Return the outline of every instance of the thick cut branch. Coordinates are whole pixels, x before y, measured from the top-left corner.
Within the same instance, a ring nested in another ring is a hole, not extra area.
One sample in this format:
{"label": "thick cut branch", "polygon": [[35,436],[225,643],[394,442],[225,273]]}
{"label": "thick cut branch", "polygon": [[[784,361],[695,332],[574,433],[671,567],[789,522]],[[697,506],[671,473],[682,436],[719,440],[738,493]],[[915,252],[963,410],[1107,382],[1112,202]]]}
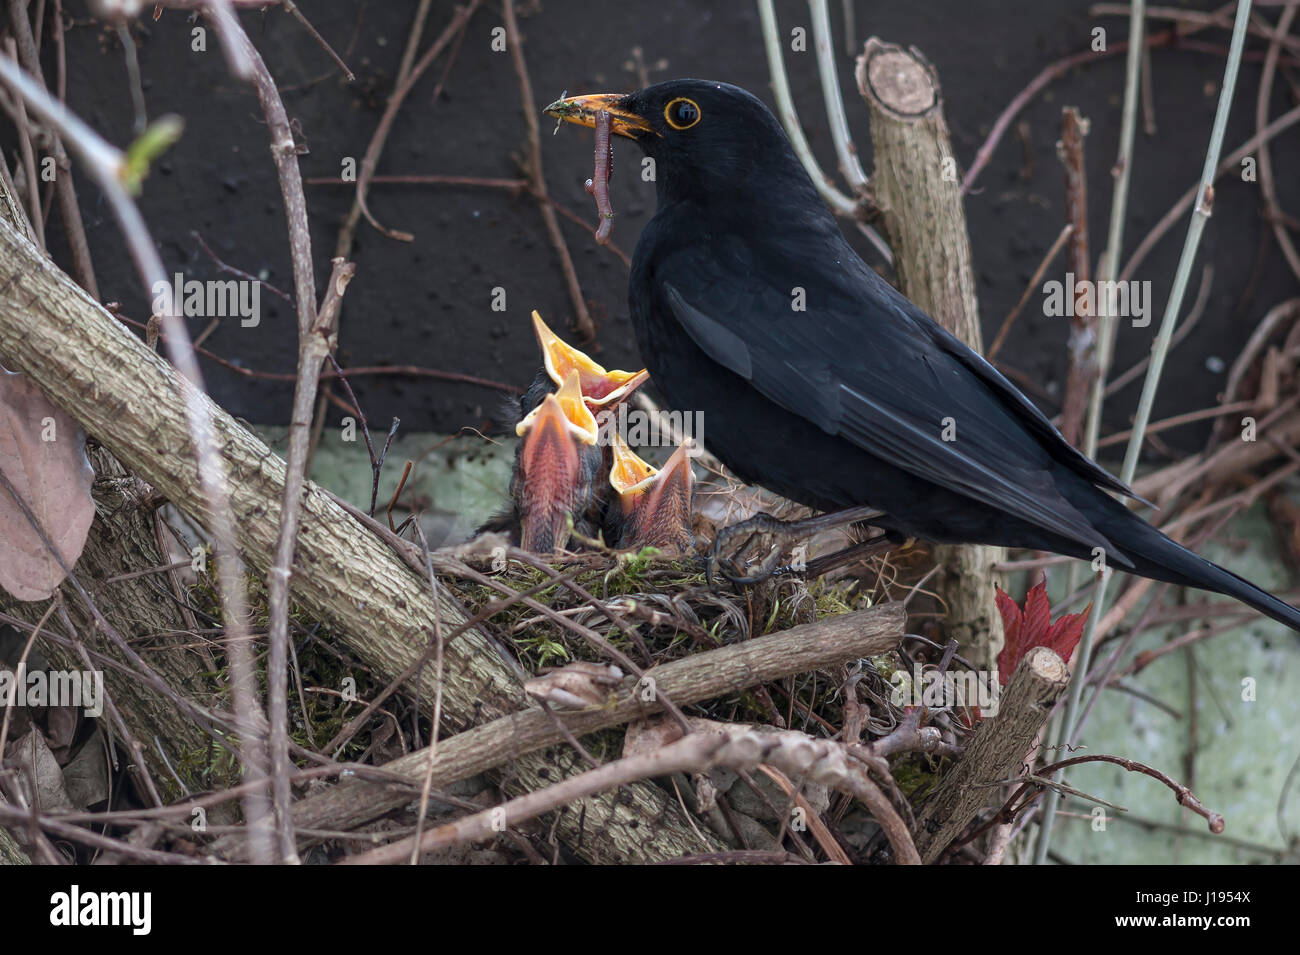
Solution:
{"label": "thick cut branch", "polygon": [[996,717],[986,719],[980,724],[960,761],[943,779],[937,792],[927,799],[917,811],[918,830],[915,835],[917,848],[926,864],[934,862],[948,845],[967,825],[981,808],[999,802],[999,782],[1019,774],[1021,764],[1069,681],[1069,671],[1058,655],[1047,647],[1035,647],[1026,654],[1001,696]]}
{"label": "thick cut branch", "polygon": [[[916,49],[907,50],[874,37],[868,40],[855,68],[859,90],[869,107],[875,166],[871,179],[885,234],[894,252],[896,270],[903,293],[976,351],[983,352],[971,252],[957,174],[937,73]],[[1002,625],[995,611],[995,564],[1007,559],[1001,547],[941,545],[934,552],[943,571],[937,587],[948,604],[948,629],[970,657],[991,668],[1002,643]],[[962,408],[953,408],[952,415],[959,418]]]}

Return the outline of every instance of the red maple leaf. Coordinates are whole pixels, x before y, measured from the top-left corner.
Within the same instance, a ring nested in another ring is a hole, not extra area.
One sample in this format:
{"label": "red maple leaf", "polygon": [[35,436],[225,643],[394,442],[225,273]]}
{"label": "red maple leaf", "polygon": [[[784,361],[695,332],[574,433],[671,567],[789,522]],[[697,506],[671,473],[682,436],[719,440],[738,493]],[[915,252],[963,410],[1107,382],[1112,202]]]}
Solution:
{"label": "red maple leaf", "polygon": [[997,588],[996,603],[1004,624],[1005,644],[997,658],[999,681],[1003,687],[1007,684],[1020,660],[1034,647],[1045,646],[1053,650],[1067,663],[1081,637],[1091,609],[1091,604],[1082,613],[1062,615],[1055,623],[1050,623],[1050,605],[1046,592],[1045,583],[1041,582],[1028,591],[1023,611],[1009,595]]}

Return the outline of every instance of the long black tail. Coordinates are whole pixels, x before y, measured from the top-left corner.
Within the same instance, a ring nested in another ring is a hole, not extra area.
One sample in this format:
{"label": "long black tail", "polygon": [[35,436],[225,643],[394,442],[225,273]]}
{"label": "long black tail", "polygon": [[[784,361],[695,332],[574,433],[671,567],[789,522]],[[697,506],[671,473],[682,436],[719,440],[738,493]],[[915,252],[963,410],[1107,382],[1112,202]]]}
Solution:
{"label": "long black tail", "polygon": [[1161,581],[1212,591],[1232,597],[1300,633],[1300,611],[1250,582],[1179,545],[1123,506],[1112,501],[1114,508],[1107,507],[1105,517],[1094,522],[1100,531],[1133,562],[1132,572]]}

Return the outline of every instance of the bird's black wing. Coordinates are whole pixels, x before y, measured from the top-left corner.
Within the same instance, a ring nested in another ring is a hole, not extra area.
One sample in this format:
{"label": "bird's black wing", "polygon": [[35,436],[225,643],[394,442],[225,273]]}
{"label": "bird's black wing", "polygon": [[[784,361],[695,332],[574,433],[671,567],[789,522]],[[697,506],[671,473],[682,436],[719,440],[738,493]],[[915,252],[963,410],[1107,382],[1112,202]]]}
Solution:
{"label": "bird's black wing", "polygon": [[[942,329],[872,272],[844,245],[840,256],[810,264],[799,249],[783,249],[780,236],[754,242],[735,236],[714,237],[709,244],[694,244],[668,251],[656,262],[655,291],[692,340],[714,360],[744,378],[773,402],[908,472],[1092,548],[1101,547],[1119,563],[1125,561],[1083,515],[1061,495],[1052,473],[1059,465],[1041,439],[1045,429],[1066,445],[1044,417],[990,366]],[[1088,479],[1114,487],[1117,483],[1090,461]],[[805,309],[796,310],[801,291]]]}
{"label": "bird's black wing", "polygon": [[1093,483],[1143,503],[1152,504],[1136,494],[1131,488],[1066,441],[1047,416],[988,361],[941,326],[931,320],[930,325],[936,344],[965,366],[980,379],[1002,400],[1012,407],[1035,435],[1052,449],[1056,457]]}

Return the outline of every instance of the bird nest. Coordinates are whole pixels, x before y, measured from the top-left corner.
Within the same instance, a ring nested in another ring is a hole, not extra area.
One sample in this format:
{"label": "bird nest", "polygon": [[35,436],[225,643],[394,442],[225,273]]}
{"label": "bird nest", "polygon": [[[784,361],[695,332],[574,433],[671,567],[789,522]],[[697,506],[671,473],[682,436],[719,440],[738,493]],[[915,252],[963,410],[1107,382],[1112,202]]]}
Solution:
{"label": "bird nest", "polygon": [[[500,649],[513,655],[526,675],[537,676],[574,663],[606,664],[618,653],[645,669],[702,652],[903,597],[909,589],[903,582],[924,555],[906,551],[873,558],[829,576],[810,579],[786,574],[743,589],[707,572],[705,561],[697,556],[669,558],[648,547],[637,553],[591,552],[544,559],[513,548],[502,549],[489,537],[460,550],[455,563],[440,568],[440,579],[475,618],[481,618]],[[890,674],[911,664],[893,651],[874,659],[834,668],[836,672],[813,672],[695,705],[692,710],[706,718],[797,727],[822,735],[834,735],[844,723],[843,686],[852,678],[867,709],[866,730],[884,735],[897,725],[903,712],[890,701]]]}

